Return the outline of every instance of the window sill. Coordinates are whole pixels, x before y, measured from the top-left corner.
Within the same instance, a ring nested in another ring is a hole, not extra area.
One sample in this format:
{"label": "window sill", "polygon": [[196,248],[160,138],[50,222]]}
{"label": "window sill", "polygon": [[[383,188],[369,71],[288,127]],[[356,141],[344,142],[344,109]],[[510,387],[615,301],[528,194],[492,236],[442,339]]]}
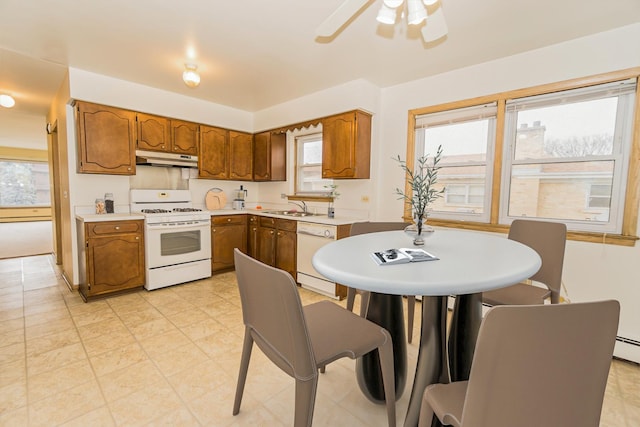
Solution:
{"label": "window sill", "polygon": [[288,200],[299,201],[304,201],[325,202],[333,202],[334,198],[330,196],[322,195],[323,196],[317,195],[304,195],[300,194],[302,195],[288,195],[286,196]]}
{"label": "window sill", "polygon": [[[570,240],[584,242],[616,245],[623,246],[634,247],[639,237],[635,236],[628,236],[617,234],[613,234],[589,232],[567,231],[567,239]],[[500,224],[492,224],[469,222],[441,220],[435,219],[428,219],[428,224],[434,226],[489,232],[495,232],[507,234],[509,230],[509,226]]]}

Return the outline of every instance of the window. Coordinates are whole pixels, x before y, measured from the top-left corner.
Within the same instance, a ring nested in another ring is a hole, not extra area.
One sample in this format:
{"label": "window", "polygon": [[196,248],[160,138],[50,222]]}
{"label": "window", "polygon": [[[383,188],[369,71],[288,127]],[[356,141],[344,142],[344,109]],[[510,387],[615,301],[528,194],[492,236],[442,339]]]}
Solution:
{"label": "window", "polygon": [[564,221],[569,229],[620,233],[624,201],[624,192],[633,118],[633,103],[635,91],[635,79],[508,101],[506,111],[505,154],[504,182],[506,187],[503,197],[503,222],[507,223],[514,218],[525,217]]}
{"label": "window", "polygon": [[438,146],[442,146],[443,154],[440,164],[443,168],[438,172],[439,188],[445,187],[444,197],[436,200],[431,208],[430,217],[453,219],[462,219],[489,222],[489,197],[491,185],[491,168],[486,166],[492,163],[492,145],[495,138],[496,116],[496,103],[456,109],[438,113],[427,114],[416,117],[415,139],[416,143],[416,158],[437,153]]}
{"label": "window", "polygon": [[[634,246],[637,239],[637,218],[640,199],[640,157],[636,155],[640,149],[640,102],[637,96],[640,67],[524,89],[417,109],[409,111],[408,166],[412,168],[414,160],[427,153],[435,153],[438,145],[444,146],[439,180],[445,187],[444,197],[435,202],[429,216],[432,224],[486,231],[504,231],[513,219],[522,217],[564,222],[571,231],[571,239]],[[405,212],[407,220],[411,213]]]}
{"label": "window", "polygon": [[43,162],[35,162],[4,160],[0,160],[0,207],[23,207],[50,206],[50,194],[49,173],[48,164]]}
{"label": "window", "polygon": [[296,143],[297,157],[296,183],[295,194],[306,194],[313,195],[319,193],[327,193],[325,186],[332,184],[334,180],[322,178],[322,133],[306,134],[295,138]]}

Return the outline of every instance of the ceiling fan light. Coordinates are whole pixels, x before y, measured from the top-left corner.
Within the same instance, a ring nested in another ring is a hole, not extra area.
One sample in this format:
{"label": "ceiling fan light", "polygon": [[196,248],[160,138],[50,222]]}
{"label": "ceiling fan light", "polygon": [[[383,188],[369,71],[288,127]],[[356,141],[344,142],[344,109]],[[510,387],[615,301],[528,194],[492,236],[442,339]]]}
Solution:
{"label": "ceiling fan light", "polygon": [[379,12],[376,18],[377,21],[383,24],[388,24],[386,25],[394,24],[396,19],[396,14],[397,16],[396,10],[391,8],[387,7],[385,3],[383,3]]}
{"label": "ceiling fan light", "polygon": [[398,7],[403,4],[404,0],[383,0],[383,5],[388,7],[389,8],[394,9]]}
{"label": "ceiling fan light", "polygon": [[184,82],[188,87],[193,88],[197,87],[200,83],[200,76],[197,70],[197,65],[193,64],[185,64],[185,70],[182,76]]}
{"label": "ceiling fan light", "polygon": [[426,10],[424,6],[420,0],[408,0],[408,11],[407,20],[408,24],[413,25],[418,25],[427,18],[427,14]]}
{"label": "ceiling fan light", "polygon": [[447,35],[448,33],[448,28],[444,14],[440,6],[435,12],[430,15],[428,23],[421,30],[424,42],[430,42],[435,41]]}
{"label": "ceiling fan light", "polygon": [[7,94],[0,94],[0,106],[7,108],[11,108],[15,106],[15,99],[11,96]]}

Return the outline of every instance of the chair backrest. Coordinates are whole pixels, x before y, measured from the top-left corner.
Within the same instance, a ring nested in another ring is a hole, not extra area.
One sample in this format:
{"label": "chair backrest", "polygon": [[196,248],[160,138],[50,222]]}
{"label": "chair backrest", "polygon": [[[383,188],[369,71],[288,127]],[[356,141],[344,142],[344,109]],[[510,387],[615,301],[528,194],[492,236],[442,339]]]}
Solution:
{"label": "chair backrest", "polygon": [[598,427],[618,324],[619,302],[608,300],[599,302],[521,306],[496,306],[486,314],[479,332],[461,422],[462,426],[489,427],[560,427],[573,426]]}
{"label": "chair backrest", "polygon": [[530,279],[542,283],[550,289],[551,293],[551,303],[558,303],[561,289],[563,264],[566,241],[566,225],[562,223],[552,222],[516,219],[512,223],[509,231],[508,238],[524,244],[535,250],[541,258],[542,264],[539,271]]}
{"label": "chair backrest", "polygon": [[375,232],[390,231],[403,230],[410,223],[400,222],[360,222],[358,223],[353,223],[351,227],[350,236],[352,236],[369,233]]}
{"label": "chair backrest", "polygon": [[234,252],[235,266],[245,326],[249,329],[254,340],[263,352],[278,366],[296,379],[308,379],[317,374],[317,368],[296,284],[290,274],[262,263],[246,255],[236,248]]}

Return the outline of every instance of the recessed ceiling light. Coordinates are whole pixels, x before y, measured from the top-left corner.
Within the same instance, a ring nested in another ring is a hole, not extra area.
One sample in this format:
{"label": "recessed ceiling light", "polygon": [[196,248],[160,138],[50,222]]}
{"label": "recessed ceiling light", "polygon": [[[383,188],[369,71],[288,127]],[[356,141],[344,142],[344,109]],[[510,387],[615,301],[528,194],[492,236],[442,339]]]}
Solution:
{"label": "recessed ceiling light", "polygon": [[0,106],[7,108],[11,108],[14,107],[15,103],[15,99],[11,96],[7,94],[0,94]]}

